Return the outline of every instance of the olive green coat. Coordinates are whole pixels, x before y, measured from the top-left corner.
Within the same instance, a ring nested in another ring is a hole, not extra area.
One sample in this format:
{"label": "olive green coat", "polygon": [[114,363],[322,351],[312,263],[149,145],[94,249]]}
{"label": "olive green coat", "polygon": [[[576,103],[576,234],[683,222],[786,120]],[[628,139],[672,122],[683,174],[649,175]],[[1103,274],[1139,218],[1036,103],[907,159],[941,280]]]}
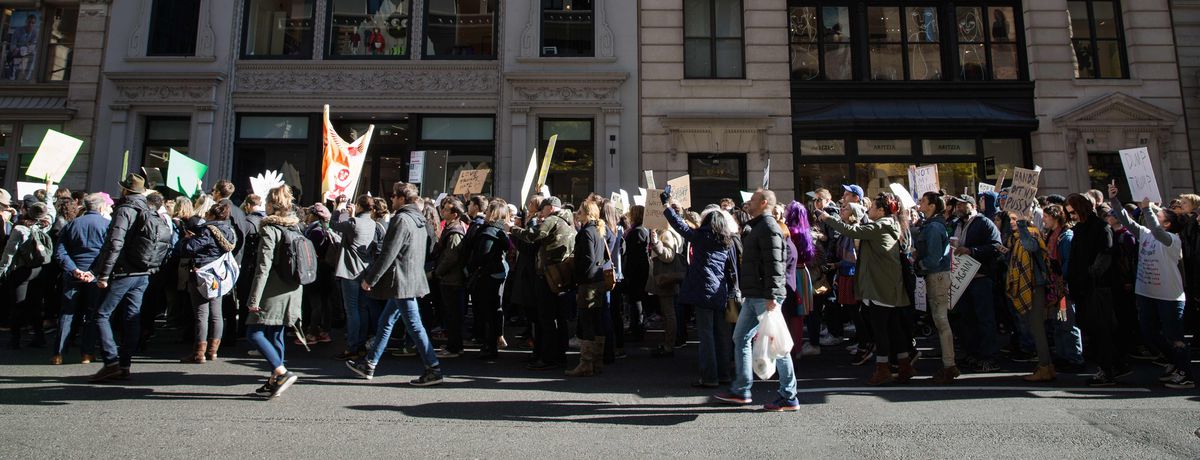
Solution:
{"label": "olive green coat", "polygon": [[899,244],[900,224],[894,217],[885,217],[869,224],[847,225],[830,215],[826,220],[830,227],[841,234],[860,241],[855,288],[855,293],[859,300],[868,300],[894,307],[905,307],[911,305],[902,278]]}
{"label": "olive green coat", "polygon": [[268,216],[262,220],[259,232],[260,240],[256,267],[253,272],[242,274],[253,276],[249,297],[247,303],[248,307],[259,307],[260,311],[248,313],[247,325],[281,326],[292,326],[301,320],[303,285],[283,279],[273,267],[282,255],[282,248],[278,247],[282,239],[283,227],[295,227],[299,221],[295,216],[284,217]]}

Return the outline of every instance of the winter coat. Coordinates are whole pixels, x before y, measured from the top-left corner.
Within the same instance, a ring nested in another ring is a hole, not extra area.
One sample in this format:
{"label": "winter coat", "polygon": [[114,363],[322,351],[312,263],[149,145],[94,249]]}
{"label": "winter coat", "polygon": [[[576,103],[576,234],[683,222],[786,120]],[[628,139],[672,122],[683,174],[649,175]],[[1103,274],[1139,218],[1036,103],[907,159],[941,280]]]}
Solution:
{"label": "winter coat", "polygon": [[464,255],[466,259],[465,270],[469,277],[487,277],[502,280],[507,277],[508,271],[507,254],[510,248],[510,240],[499,223],[489,223],[482,226],[471,242],[471,247],[464,249]]}
{"label": "winter coat", "polygon": [[109,221],[97,212],[87,212],[66,225],[61,232],[56,244],[56,261],[65,273],[70,274],[75,270],[89,271],[101,248],[105,242]]}
{"label": "winter coat", "polygon": [[562,262],[574,252],[574,245],[577,233],[573,225],[573,216],[569,210],[561,210],[540,222],[536,227],[519,230],[514,230],[512,234],[514,238],[539,245],[538,249],[536,267],[539,272],[543,271],[549,266]]}
{"label": "winter coat", "polygon": [[729,283],[730,275],[727,271],[732,255],[732,245],[724,245],[713,232],[710,226],[704,225],[696,229],[691,229],[672,208],[667,207],[664,213],[668,222],[692,247],[692,263],[687,267],[687,271],[680,290],[679,303],[711,309],[724,308],[729,295]]}
{"label": "winter coat", "polygon": [[364,276],[364,282],[373,289],[367,294],[376,299],[405,299],[425,297],[430,291],[428,281],[424,268],[430,239],[427,223],[421,210],[413,203],[399,209],[391,218],[380,254],[368,267]]}
{"label": "winter coat", "polygon": [[371,252],[373,241],[381,240],[384,232],[383,226],[372,219],[370,212],[363,212],[351,218],[346,210],[335,214],[332,220],[331,230],[340,235],[341,243],[338,248],[338,254],[334,268],[334,276],[341,279],[357,279],[375,257]]}
{"label": "winter coat", "polygon": [[916,242],[917,263],[916,265],[917,273],[921,276],[950,271],[952,262],[952,253],[947,229],[944,218],[940,215],[935,215],[933,218],[927,219],[921,227]]}
{"label": "winter coat", "polygon": [[686,261],[687,257],[684,248],[685,243],[680,235],[672,229],[668,228],[659,231],[657,243],[650,243],[649,248],[650,271],[645,287],[647,291],[658,296],[677,296],[680,292],[681,282],[672,283],[665,286],[659,284],[660,277],[671,277],[681,273],[686,278],[687,265]]}
{"label": "winter coat", "polygon": [[436,258],[436,266],[434,273],[439,284],[451,287],[461,287],[466,285],[466,273],[464,267],[466,260],[466,249],[463,244],[466,231],[463,224],[457,223],[453,225],[448,225],[443,229],[440,240],[432,256]]}
{"label": "winter coat", "polygon": [[867,224],[847,225],[830,215],[824,220],[832,227],[846,237],[859,240],[858,259],[856,270],[855,295],[858,299],[872,301],[892,307],[904,307],[912,305],[903,283],[900,259],[901,255],[899,240],[901,230],[899,222],[893,217],[885,217]]}
{"label": "winter coat", "polygon": [[1110,226],[1093,213],[1085,222],[1078,222],[1072,229],[1073,235],[1069,257],[1070,269],[1065,276],[1071,297],[1077,299],[1087,295],[1094,287],[1112,287],[1117,285],[1114,237]]}
{"label": "winter coat", "polygon": [[294,326],[301,318],[303,291],[303,286],[291,280],[283,278],[274,267],[278,263],[283,263],[284,251],[282,245],[284,228],[291,228],[295,231],[300,231],[298,218],[294,216],[282,217],[273,215],[264,218],[258,231],[260,237],[256,263],[247,303],[248,307],[258,307],[260,311],[248,313],[247,325],[282,326]]}
{"label": "winter coat", "polygon": [[784,298],[786,294],[785,273],[786,253],[783,234],[775,220],[769,216],[761,215],[748,222],[742,233],[743,252],[739,273],[740,290],[746,298],[762,299]]}
{"label": "winter coat", "polygon": [[980,263],[981,267],[975,278],[990,277],[995,276],[996,262],[999,248],[1003,246],[1001,233],[997,225],[990,218],[978,213],[974,218],[970,218],[960,222],[959,226],[966,226],[958,243],[960,247],[964,247],[970,250],[969,255]]}
{"label": "winter coat", "polygon": [[575,278],[580,285],[594,284],[603,280],[602,267],[607,261],[605,242],[599,233],[597,226],[594,222],[587,222],[577,232],[574,244],[574,256]]}
{"label": "winter coat", "polygon": [[145,197],[139,194],[130,194],[122,199],[121,203],[113,210],[107,236],[107,240],[93,264],[92,271],[97,280],[136,275],[147,275],[151,273],[132,268],[134,266],[144,266],[146,262],[137,260],[148,255],[122,251],[128,238],[132,237],[140,230],[133,228],[138,221],[138,215],[142,212],[152,212],[147,205]]}
{"label": "winter coat", "polygon": [[209,227],[215,228],[228,243],[233,243],[236,248],[236,237],[234,228],[226,221],[208,221],[189,229],[194,235],[184,243],[182,257],[192,258],[192,268],[201,267],[219,258],[224,254],[230,251],[222,247]]}
{"label": "winter coat", "polygon": [[536,297],[534,291],[534,284],[537,275],[536,264],[538,245],[517,239],[512,239],[518,251],[515,264],[509,277],[514,281],[510,282],[512,289],[510,293],[511,303],[527,307],[536,306]]}
{"label": "winter coat", "polygon": [[248,235],[255,233],[256,229],[243,210],[237,206],[228,198],[224,198],[218,203],[224,203],[229,207],[230,213],[228,223],[235,234],[235,239],[228,240],[235,243],[234,254],[235,260],[240,264],[244,263],[245,243]]}
{"label": "winter coat", "polygon": [[[15,257],[21,246],[30,238],[33,231],[49,232],[49,226],[43,226],[40,224],[34,224],[33,228],[22,225],[15,225],[9,239],[7,241],[0,259],[0,280],[19,267],[15,263]],[[26,268],[41,268],[39,267],[23,267]]]}
{"label": "winter coat", "polygon": [[[649,278],[649,266],[650,262],[647,251],[649,240],[649,232],[645,227],[639,226],[629,230],[625,235],[622,269],[623,275],[628,280],[643,280]],[[627,294],[633,291],[644,291],[644,289],[637,288],[635,283],[630,283]],[[643,294],[632,294],[637,297],[629,300],[634,301],[642,300]]]}

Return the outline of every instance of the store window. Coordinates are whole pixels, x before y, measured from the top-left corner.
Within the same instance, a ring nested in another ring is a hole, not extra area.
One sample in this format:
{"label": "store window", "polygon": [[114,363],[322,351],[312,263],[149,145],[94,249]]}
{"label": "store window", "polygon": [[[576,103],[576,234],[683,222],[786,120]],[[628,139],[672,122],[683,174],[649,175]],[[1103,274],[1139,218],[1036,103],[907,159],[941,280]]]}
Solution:
{"label": "store window", "polygon": [[948,156],[953,155],[969,155],[973,156],[977,154],[976,139],[927,139],[922,141],[922,151],[924,155]]}
{"label": "store window", "polygon": [[[908,184],[908,174],[910,166],[922,166],[933,162],[922,163],[916,162],[902,162],[898,163],[856,163],[856,183],[860,185],[870,197],[882,192],[891,193],[890,183]],[[979,180],[977,172],[977,162],[936,162],[938,169],[939,186],[948,193],[955,195],[974,191]]]}
{"label": "store window", "polygon": [[306,59],[311,57],[313,44],[314,0],[247,0],[246,5],[247,14],[245,32],[244,58],[279,58]]}
{"label": "store window", "polygon": [[307,139],[308,133],[309,117],[305,116],[240,116],[239,138],[244,139]]}
{"label": "store window", "polygon": [[1120,190],[1118,198],[1122,203],[1134,202],[1119,153],[1115,152],[1088,152],[1088,176],[1091,189],[1105,191],[1106,198],[1108,187],[1115,180]]}
{"label": "store window", "polygon": [[426,11],[424,56],[432,58],[449,59],[494,59],[496,55],[495,44],[497,0],[427,0]]}
{"label": "store window", "polygon": [[147,56],[195,56],[198,29],[198,21],[202,0],[154,0],[151,8],[150,29]]}
{"label": "store window", "polygon": [[78,8],[66,7],[51,7],[44,9],[22,9],[0,8],[0,81],[25,83],[65,81],[69,80],[78,15]]}
{"label": "store window", "polygon": [[7,175],[10,169],[9,164],[10,158],[12,157],[10,151],[16,140],[14,137],[14,130],[15,126],[11,123],[0,123],[0,182],[7,182]]}
{"label": "store window", "polygon": [[569,57],[594,55],[594,12],[593,5],[596,0],[541,0],[542,8],[541,34],[542,40],[541,55],[545,57],[556,56]]}
{"label": "store window", "polygon": [[1000,173],[1007,171],[1006,184],[1010,182],[1016,167],[1026,167],[1023,143],[1022,139],[983,139],[985,173],[988,180],[998,180]]}
{"label": "store window", "polygon": [[849,80],[853,78],[853,65],[850,9],[846,7],[829,7],[804,6],[789,8],[789,23],[792,75],[792,80]]}
{"label": "store window", "polygon": [[937,7],[915,7],[879,6],[868,8],[867,18],[870,66],[870,76],[872,80],[942,80],[941,51]]}
{"label": "store window", "polygon": [[[431,186],[430,190],[435,189],[442,184],[451,192],[456,185],[461,171],[484,169],[492,170],[485,181],[482,193],[489,195],[494,193],[494,183],[496,175],[494,134],[495,130],[495,119],[490,116],[427,116],[420,119],[420,140],[414,150],[426,151],[426,170],[428,175],[430,163],[441,151],[445,152],[446,164],[444,182],[423,185]],[[405,154],[403,158],[407,161],[409,155]]]}
{"label": "store window", "polygon": [[409,38],[411,30],[411,0],[332,0],[330,4],[328,47],[328,56],[343,58],[369,58],[392,59],[408,58],[409,52]]}
{"label": "store window", "polygon": [[494,136],[494,118],[490,117],[423,117],[421,121],[422,130],[421,134],[422,140],[457,140],[461,141],[482,140],[492,140]]}
{"label": "store window", "polygon": [[1124,43],[1124,31],[1120,13],[1120,5],[1118,1],[1074,0],[1068,2],[1068,8],[1070,31],[1075,52],[1075,77],[1079,79],[1119,79],[1128,78],[1126,53]]}
{"label": "store window", "polygon": [[736,79],[744,78],[743,33],[743,12],[741,0],[684,0],[684,78],[707,79],[719,78]]}
{"label": "store window", "polygon": [[1014,9],[1010,7],[987,7],[972,6],[956,8],[956,22],[958,38],[958,51],[960,80],[1013,80],[1019,78],[1017,42]]}
{"label": "store window", "polygon": [[745,154],[688,154],[688,172],[690,177],[692,209],[701,209],[710,204],[719,204],[721,199],[729,198],[740,202],[740,192],[747,189],[746,158]]}
{"label": "store window", "polygon": [[829,190],[835,199],[841,195],[842,185],[851,183],[848,164],[844,163],[826,164],[801,162],[796,165],[797,183],[797,196],[822,188]]}
{"label": "store window", "polygon": [[578,204],[594,190],[594,160],[595,156],[594,123],[592,119],[540,119],[540,135],[539,152],[546,152],[549,138],[553,135],[558,134],[556,145],[547,179],[547,183],[552,194],[562,199],[564,203]]}
{"label": "store window", "polygon": [[171,149],[184,154],[189,153],[188,144],[189,146],[191,125],[189,117],[151,117],[146,119],[146,128],[143,146],[143,168],[159,168],[165,174],[169,161]]}
{"label": "store window", "polygon": [[73,59],[73,51],[78,18],[78,9],[72,8],[55,8],[51,10],[46,52],[47,58],[44,81],[68,81],[70,77],[70,70]]}

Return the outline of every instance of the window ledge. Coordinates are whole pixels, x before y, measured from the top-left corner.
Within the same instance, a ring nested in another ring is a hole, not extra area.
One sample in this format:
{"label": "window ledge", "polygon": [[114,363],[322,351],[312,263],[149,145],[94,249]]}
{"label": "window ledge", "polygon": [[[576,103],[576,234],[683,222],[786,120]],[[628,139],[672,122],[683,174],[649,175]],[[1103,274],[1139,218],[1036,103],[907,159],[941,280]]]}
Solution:
{"label": "window ledge", "polygon": [[212,62],[216,62],[216,56],[127,56],[124,61],[129,62],[198,62],[203,63]]}
{"label": "window ledge", "polygon": [[1091,87],[1094,86],[1141,86],[1144,84],[1142,80],[1138,79],[1083,79],[1077,78],[1073,80],[1075,86]]}
{"label": "window ledge", "polygon": [[551,64],[549,63],[564,64],[585,64],[608,63],[613,63],[617,61],[616,56],[610,57],[550,57],[518,56],[515,61],[522,63]]}
{"label": "window ledge", "polygon": [[682,79],[679,86],[688,87],[721,86],[727,86],[746,87],[753,86],[754,82],[753,80],[745,79]]}

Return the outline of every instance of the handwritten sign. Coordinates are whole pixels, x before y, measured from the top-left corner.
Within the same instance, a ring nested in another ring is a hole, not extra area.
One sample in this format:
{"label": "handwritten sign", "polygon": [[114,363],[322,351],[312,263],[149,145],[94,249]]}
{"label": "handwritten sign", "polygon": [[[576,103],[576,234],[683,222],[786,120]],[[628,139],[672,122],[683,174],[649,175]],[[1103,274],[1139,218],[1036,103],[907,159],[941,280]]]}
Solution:
{"label": "handwritten sign", "polygon": [[672,190],[672,198],[684,209],[689,209],[692,205],[690,187],[690,175],[686,175],[667,181]]}
{"label": "handwritten sign", "polygon": [[647,170],[643,172],[646,183],[646,189],[656,189],[655,184],[653,172],[652,170]]}
{"label": "handwritten sign", "polygon": [[84,141],[51,129],[46,133],[27,170],[27,175],[44,181],[48,178],[55,183],[60,183],[81,148]]}
{"label": "handwritten sign", "polygon": [[914,301],[916,310],[924,312],[928,310],[927,301],[927,286],[924,277],[917,277],[914,292]]}
{"label": "handwritten sign", "polygon": [[1018,167],[1014,169],[1012,185],[1008,193],[1008,197],[1004,203],[1004,210],[1016,213],[1021,216],[1029,216],[1036,201],[1036,193],[1038,189],[1038,181],[1040,174],[1040,170],[1032,170]]}
{"label": "handwritten sign", "polygon": [[951,274],[951,303],[952,307],[956,305],[981,267],[981,263],[969,256],[964,255],[960,256],[956,255],[953,259]]}
{"label": "handwritten sign", "polygon": [[891,191],[901,202],[904,209],[911,209],[916,207],[916,202],[911,194],[904,186],[898,183],[893,183],[889,185]]}
{"label": "handwritten sign", "polygon": [[424,172],[425,151],[412,151],[410,154],[408,182],[417,184],[421,183]]}
{"label": "handwritten sign", "polygon": [[615,209],[622,214],[626,212],[628,207],[622,196],[620,192],[612,192],[610,195],[610,201]]}
{"label": "handwritten sign", "polygon": [[481,193],[485,184],[487,178],[490,171],[489,169],[484,169],[480,170],[472,170],[462,171],[459,175],[458,180],[453,191],[455,195],[475,194]]}
{"label": "handwritten sign", "polygon": [[1120,156],[1128,181],[1131,195],[1134,201],[1140,201],[1147,198],[1151,201],[1157,203],[1163,202],[1156,179],[1148,148],[1142,147],[1133,149],[1120,150]]}
{"label": "handwritten sign", "polygon": [[647,189],[644,201],[645,209],[643,223],[647,228],[656,229],[666,229],[669,225],[664,215],[665,208],[659,197],[663,190]]}
{"label": "handwritten sign", "polygon": [[977,193],[994,192],[996,191],[996,186],[982,182],[977,184]]}
{"label": "handwritten sign", "polygon": [[624,203],[624,209],[620,212],[628,212],[631,206],[631,202],[630,197],[627,191],[623,189],[619,189],[619,194],[621,198],[622,203]]}
{"label": "handwritten sign", "polygon": [[917,167],[913,171],[913,186],[917,196],[922,196],[928,192],[936,192],[941,189],[938,174],[937,164]]}

